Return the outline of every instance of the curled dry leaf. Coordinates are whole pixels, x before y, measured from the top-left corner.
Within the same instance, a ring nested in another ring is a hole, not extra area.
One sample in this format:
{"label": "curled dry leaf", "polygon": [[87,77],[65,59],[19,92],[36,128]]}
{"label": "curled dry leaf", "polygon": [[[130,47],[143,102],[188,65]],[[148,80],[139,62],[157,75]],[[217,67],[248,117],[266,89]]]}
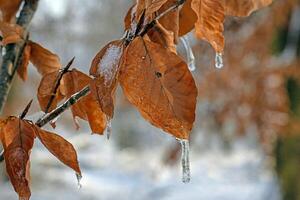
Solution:
{"label": "curled dry leaf", "polygon": [[20,42],[22,40],[23,34],[23,28],[16,24],[12,24],[0,21],[0,29],[2,37],[2,42],[1,42],[4,46],[8,44]]}
{"label": "curled dry leaf", "polygon": [[[77,117],[88,121],[93,133],[102,134],[105,129],[106,125],[106,116],[98,105],[96,100],[91,93],[81,99],[75,104],[71,108],[73,114],[74,120]],[[74,93],[78,92],[86,86],[90,84],[91,78],[83,73],[74,69],[70,72],[68,72],[63,76],[64,84],[64,89],[62,90],[67,98],[71,97]],[[75,122],[77,126],[79,125]]]}
{"label": "curled dry leaf", "polygon": [[186,0],[186,1],[183,5],[179,12],[179,36],[182,36],[188,33],[193,30],[197,19],[197,17],[196,13],[192,10],[191,5],[192,0]]}
{"label": "curled dry leaf", "polygon": [[114,110],[114,101],[115,89],[116,89],[119,70],[119,61],[121,57],[123,52],[123,48],[124,44],[121,40],[117,40],[111,42],[104,47],[95,57],[92,62],[90,70],[90,74],[96,78],[91,81],[91,90],[93,94],[97,100],[102,110],[110,120],[113,116]]}
{"label": "curled dry leaf", "polygon": [[191,4],[192,9],[194,10],[197,15],[197,21],[195,25],[196,36],[201,39],[203,39],[209,42],[217,52],[223,52],[224,46],[224,39],[223,32],[224,28],[223,24],[225,17],[225,5],[224,0],[193,0]]}
{"label": "curled dry leaf", "polygon": [[17,12],[21,4],[22,0],[0,0],[0,8],[2,16],[2,20],[5,22],[10,22],[14,19]]}
{"label": "curled dry leaf", "polygon": [[168,51],[157,44],[147,41],[138,36],[125,50],[120,71],[120,82],[124,92],[130,102],[138,108],[143,117],[149,121],[154,125],[173,135],[178,138],[188,138],[190,132],[192,128],[195,117],[195,112],[197,91],[194,80],[186,64],[175,54]]}
{"label": "curled dry leaf", "polygon": [[54,90],[55,85],[59,72],[60,71],[56,71],[45,75],[42,79],[38,88],[37,96],[41,110],[45,112],[47,108],[49,102],[52,96],[56,96],[53,99],[52,103],[48,109],[48,112],[50,112],[57,107],[57,105],[64,97],[61,91],[61,90],[60,86],[54,94]]}
{"label": "curled dry leaf", "polygon": [[3,145],[4,151],[4,157],[6,165],[6,169],[12,184],[15,190],[18,194],[21,200],[28,200],[31,195],[29,183],[30,177],[30,163],[29,159],[30,157],[30,153],[34,143],[34,139],[38,136],[38,137],[47,149],[56,157],[62,162],[74,170],[76,173],[81,174],[77,158],[77,154],[72,144],[68,142],[60,136],[50,132],[41,129],[29,121],[20,119],[16,117],[12,116],[0,121],[0,138]]}
{"label": "curled dry leaf", "polygon": [[152,14],[159,10],[168,0],[148,0],[148,4],[146,8],[146,12],[145,15],[146,19],[149,18],[151,19],[152,18]]}
{"label": "curled dry leaf", "polygon": [[[174,36],[174,41],[177,45],[179,29],[179,9],[175,9],[175,10],[169,12],[165,15],[159,19],[159,21],[163,27],[169,31],[173,32]],[[162,13],[173,5],[175,5],[179,2],[176,0],[168,0],[158,11],[158,13]]]}
{"label": "curled dry leaf", "polygon": [[134,5],[130,7],[124,19],[124,24],[125,30],[130,30],[132,28],[132,24],[135,22],[133,22],[136,8],[136,4],[134,4]]}
{"label": "curled dry leaf", "polygon": [[174,42],[174,33],[165,29],[158,21],[155,26],[149,30],[147,34],[151,41],[159,44],[166,48],[172,52],[176,54],[177,54],[176,50],[176,46]]}
{"label": "curled dry leaf", "polygon": [[43,75],[59,70],[61,67],[61,65],[60,60],[58,56],[47,49],[43,47],[37,43],[30,41],[29,41],[27,45],[30,45],[31,49],[30,59],[31,63],[35,66],[40,74]]}
{"label": "curled dry leaf", "polygon": [[18,194],[21,199],[29,200],[31,194],[29,184],[30,175],[29,170],[29,162],[30,152],[33,146],[35,136],[33,131],[32,126],[29,122],[21,120],[16,117],[10,117],[5,120],[2,120],[0,124],[0,135],[1,141],[3,145],[6,168],[8,174],[11,182],[15,190]]}
{"label": "curled dry leaf", "polygon": [[80,169],[76,151],[73,146],[72,144],[67,141],[62,137],[54,133],[43,130],[35,126],[35,131],[36,135],[40,140],[45,147],[57,158],[63,163],[75,171],[76,173],[81,175],[81,171]]}
{"label": "curled dry leaf", "polygon": [[58,56],[47,49],[36,43],[29,40],[24,48],[24,54],[26,54],[22,56],[22,59],[18,68],[18,75],[24,80],[26,80],[27,76],[27,72],[28,64],[29,64],[28,60],[36,67],[39,73],[43,76],[49,73],[55,72],[61,68],[61,65],[60,60]]}
{"label": "curled dry leaf", "polygon": [[239,16],[248,16],[254,11],[267,6],[271,4],[273,0],[225,0],[225,9],[226,15]]}
{"label": "curled dry leaf", "polygon": [[23,81],[26,81],[27,79],[27,69],[29,64],[30,58],[31,47],[29,45],[25,45],[21,60],[20,66],[17,68],[17,72],[20,77]]}

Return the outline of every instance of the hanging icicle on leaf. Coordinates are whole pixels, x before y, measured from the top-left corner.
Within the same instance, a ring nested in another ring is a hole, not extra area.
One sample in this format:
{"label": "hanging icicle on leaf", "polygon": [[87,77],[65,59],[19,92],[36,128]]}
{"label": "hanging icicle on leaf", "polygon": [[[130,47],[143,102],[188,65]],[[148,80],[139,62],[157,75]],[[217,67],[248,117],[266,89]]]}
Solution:
{"label": "hanging icicle on leaf", "polygon": [[105,132],[106,137],[107,135],[107,140],[109,140],[112,133],[112,126],[111,119],[107,116],[106,115],[107,122]]}
{"label": "hanging icicle on leaf", "polygon": [[185,139],[178,139],[181,145],[181,151],[182,149],[181,155],[182,173],[182,181],[183,183],[187,183],[190,182],[191,176],[190,169],[189,152],[189,140]]}
{"label": "hanging icicle on leaf", "polygon": [[82,179],[82,175],[80,173],[76,173],[77,182],[78,186],[78,189],[81,189],[82,187],[81,181]]}
{"label": "hanging icicle on leaf", "polygon": [[194,71],[196,68],[195,62],[195,58],[191,47],[189,42],[188,37],[186,34],[185,36],[181,37],[180,40],[184,46],[186,52],[187,60],[188,67],[190,71]]}
{"label": "hanging icicle on leaf", "polygon": [[216,53],[215,58],[215,67],[219,69],[223,68],[224,64],[223,63],[223,57],[222,53]]}

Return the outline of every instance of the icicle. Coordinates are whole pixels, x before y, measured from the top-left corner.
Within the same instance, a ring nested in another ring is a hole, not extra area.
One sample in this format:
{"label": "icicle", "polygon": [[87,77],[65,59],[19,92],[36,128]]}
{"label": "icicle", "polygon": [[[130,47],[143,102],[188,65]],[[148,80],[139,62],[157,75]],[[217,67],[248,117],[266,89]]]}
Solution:
{"label": "icicle", "polygon": [[181,155],[182,173],[182,181],[183,183],[187,183],[190,182],[191,177],[190,170],[189,151],[189,140],[183,139],[178,139],[181,145],[182,152]]}
{"label": "icicle", "polygon": [[107,119],[107,123],[105,131],[106,137],[107,135],[107,140],[111,139],[110,138],[110,136],[112,132],[112,127],[111,120],[108,116]]}
{"label": "icicle", "polygon": [[182,43],[183,43],[185,50],[186,50],[187,60],[188,67],[190,71],[194,71],[196,69],[195,62],[195,58],[191,47],[189,43],[188,36],[186,35],[180,38]]}
{"label": "icicle", "polygon": [[81,183],[82,175],[78,173],[76,173],[77,183],[78,185],[78,189],[81,189],[82,187]]}
{"label": "icicle", "polygon": [[223,57],[222,53],[218,52],[217,51],[215,58],[215,67],[219,69],[223,68],[224,64],[223,63]]}

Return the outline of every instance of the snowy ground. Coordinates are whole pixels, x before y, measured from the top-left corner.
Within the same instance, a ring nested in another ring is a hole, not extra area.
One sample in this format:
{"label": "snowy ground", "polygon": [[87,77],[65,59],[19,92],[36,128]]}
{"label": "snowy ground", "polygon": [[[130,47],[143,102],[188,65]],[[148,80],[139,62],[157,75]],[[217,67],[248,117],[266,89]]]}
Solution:
{"label": "snowy ground", "polygon": [[[230,151],[222,151],[218,149],[213,149],[200,153],[192,148],[191,157],[191,162],[192,178],[191,183],[185,184],[181,183],[180,162],[171,167],[164,166],[161,161],[164,146],[160,145],[156,148],[138,151],[129,148],[121,150],[117,149],[113,139],[107,141],[105,137],[93,136],[88,137],[83,133],[72,138],[71,141],[79,151],[79,158],[83,172],[82,187],[79,191],[77,186],[77,182],[73,172],[56,161],[54,157],[49,155],[42,147],[32,153],[32,200],[64,200],[68,199],[77,200],[130,200],[187,200],[266,200],[264,199],[280,200],[276,179],[265,166],[264,157],[262,153],[251,145],[248,145],[248,141],[241,139],[235,143]],[[0,192],[0,200],[13,200],[17,198],[10,185],[1,183]]]}

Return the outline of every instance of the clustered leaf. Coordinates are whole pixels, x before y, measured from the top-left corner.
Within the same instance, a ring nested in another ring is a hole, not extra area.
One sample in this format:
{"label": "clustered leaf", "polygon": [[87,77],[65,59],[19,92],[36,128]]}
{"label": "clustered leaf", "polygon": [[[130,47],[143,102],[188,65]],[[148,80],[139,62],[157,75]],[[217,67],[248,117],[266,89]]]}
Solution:
{"label": "clustered leaf", "polygon": [[[60,82],[58,89],[54,91],[55,84],[58,77],[59,71],[53,72],[45,75],[42,79],[39,86],[37,94],[40,106],[43,111],[46,111],[47,106],[52,96],[54,96],[52,103],[51,101],[50,109],[47,110],[50,112],[57,107],[57,105],[61,100],[70,98],[74,94],[78,92],[86,86],[89,85],[92,80],[89,76],[75,69],[64,74]],[[88,94],[88,95],[79,100],[76,104],[71,107],[72,112],[75,124],[78,129],[79,125],[77,122],[76,117],[78,117],[89,122],[91,128],[93,133],[102,134],[105,129],[106,125],[106,119],[105,115],[102,111],[97,102],[92,94]]]}
{"label": "clustered leaf", "polygon": [[[224,48],[223,23],[226,15],[241,16],[247,16],[254,11],[270,4],[273,0],[137,0],[135,4],[131,6],[124,19],[125,29],[125,34],[122,39],[111,41],[98,52],[92,61],[89,73],[91,77],[75,69],[71,70],[67,67],[62,70],[59,56],[31,40],[24,39],[24,30],[13,22],[22,0],[0,0],[0,9],[2,16],[0,23],[0,30],[2,38],[1,46],[23,41],[25,44],[17,72],[23,80],[27,80],[27,70],[29,61],[36,67],[39,73],[43,76],[38,89],[37,95],[40,106],[43,111],[48,113],[54,110],[63,99],[68,99],[88,86],[91,92],[72,105],[71,109],[76,126],[79,129],[76,117],[88,121],[93,133],[102,134],[114,115],[116,89],[119,83],[130,103],[135,106],[143,117],[153,125],[180,139],[188,139],[194,123],[197,97],[197,87],[188,66],[177,53],[176,46],[178,38],[195,29],[196,36],[200,39],[207,40],[217,52],[221,53]],[[30,154],[35,138],[39,139],[46,148],[63,163],[73,169],[77,174],[81,174],[75,150],[72,145],[59,135],[43,130],[31,122],[25,119],[12,116],[0,121],[0,138],[4,148],[4,155],[8,174],[13,185],[20,198],[26,200],[30,198],[29,175]]]}
{"label": "clustered leaf", "polygon": [[18,117],[11,116],[6,119],[0,121],[0,137],[4,150],[4,155],[7,173],[8,173],[10,180],[15,190],[18,194],[20,199],[28,200],[31,196],[30,187],[30,153],[34,143],[35,138],[37,137],[51,153],[66,165],[73,169],[76,173],[81,174],[77,158],[77,154],[72,144],[70,143],[60,136],[50,132],[41,129],[35,125],[30,121],[18,118]]}

